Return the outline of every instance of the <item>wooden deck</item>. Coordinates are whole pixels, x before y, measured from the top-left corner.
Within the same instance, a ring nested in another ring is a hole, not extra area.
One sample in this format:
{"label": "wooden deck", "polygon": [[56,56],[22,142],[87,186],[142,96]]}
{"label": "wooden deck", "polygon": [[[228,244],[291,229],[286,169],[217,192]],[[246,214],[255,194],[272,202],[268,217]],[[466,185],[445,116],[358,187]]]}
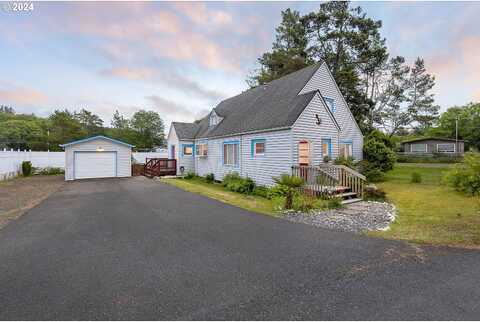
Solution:
{"label": "wooden deck", "polygon": [[147,158],[144,167],[144,175],[148,177],[171,176],[176,176],[177,164],[175,159],[159,158]]}

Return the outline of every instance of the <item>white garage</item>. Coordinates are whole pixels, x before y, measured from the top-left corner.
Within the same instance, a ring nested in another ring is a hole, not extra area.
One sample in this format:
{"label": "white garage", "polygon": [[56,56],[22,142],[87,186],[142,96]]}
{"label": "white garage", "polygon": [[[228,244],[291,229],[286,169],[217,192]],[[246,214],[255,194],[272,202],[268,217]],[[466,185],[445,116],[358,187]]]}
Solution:
{"label": "white garage", "polygon": [[65,180],[71,180],[97,178],[124,177],[131,177],[131,171],[132,145],[127,143],[103,136],[96,136],[61,145],[65,150]]}

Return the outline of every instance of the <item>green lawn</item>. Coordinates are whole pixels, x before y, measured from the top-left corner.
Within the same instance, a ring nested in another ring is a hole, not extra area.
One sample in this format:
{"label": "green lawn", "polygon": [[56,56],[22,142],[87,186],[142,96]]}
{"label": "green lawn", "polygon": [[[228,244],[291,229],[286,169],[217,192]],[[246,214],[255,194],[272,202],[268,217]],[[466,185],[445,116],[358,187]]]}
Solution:
{"label": "green lawn", "polygon": [[180,179],[161,179],[162,182],[173,185],[184,190],[200,194],[220,201],[229,204],[251,211],[273,216],[278,216],[279,212],[275,211],[275,205],[274,201],[264,198],[255,196],[251,196],[225,190],[223,186],[219,184],[210,184],[199,178],[189,179],[190,180]]}
{"label": "green lawn", "polygon": [[[480,247],[480,202],[478,198],[468,197],[456,192],[442,184],[441,178],[450,165],[432,164],[397,164],[394,170],[387,173],[387,181],[377,185],[387,192],[387,197],[396,205],[398,212],[398,217],[389,230],[384,232],[372,232],[370,235],[386,238],[407,240],[420,243],[439,244],[457,246]],[[419,172],[422,177],[422,183],[415,184],[410,182],[412,172]]]}

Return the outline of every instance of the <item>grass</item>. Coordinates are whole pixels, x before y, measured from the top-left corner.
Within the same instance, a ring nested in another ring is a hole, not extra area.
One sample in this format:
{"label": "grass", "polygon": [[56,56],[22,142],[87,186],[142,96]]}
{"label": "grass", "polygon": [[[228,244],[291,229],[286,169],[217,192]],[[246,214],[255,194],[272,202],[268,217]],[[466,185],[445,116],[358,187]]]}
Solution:
{"label": "grass", "polygon": [[187,191],[200,194],[220,201],[229,204],[251,211],[272,216],[280,216],[279,212],[275,210],[277,205],[274,201],[264,198],[256,196],[252,196],[229,191],[227,190],[221,185],[217,183],[206,183],[202,178],[194,178],[189,180],[181,179],[162,179],[161,181]]}
{"label": "grass", "polygon": [[[420,243],[455,246],[480,247],[480,200],[477,198],[465,196],[442,184],[441,179],[450,166],[437,164],[397,164],[394,170],[387,173],[386,181],[377,185],[387,192],[387,197],[397,206],[398,216],[390,230],[383,232],[372,232],[368,235],[392,239],[400,239]],[[422,176],[422,183],[411,183],[411,175],[414,171]]]}

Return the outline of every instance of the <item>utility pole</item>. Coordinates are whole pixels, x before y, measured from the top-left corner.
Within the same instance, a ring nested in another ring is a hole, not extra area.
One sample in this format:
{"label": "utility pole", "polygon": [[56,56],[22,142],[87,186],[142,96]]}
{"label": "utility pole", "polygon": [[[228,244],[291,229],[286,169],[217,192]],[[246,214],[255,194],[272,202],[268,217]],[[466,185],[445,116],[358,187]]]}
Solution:
{"label": "utility pole", "polygon": [[457,155],[458,151],[458,115],[456,116],[455,125],[455,152]]}

